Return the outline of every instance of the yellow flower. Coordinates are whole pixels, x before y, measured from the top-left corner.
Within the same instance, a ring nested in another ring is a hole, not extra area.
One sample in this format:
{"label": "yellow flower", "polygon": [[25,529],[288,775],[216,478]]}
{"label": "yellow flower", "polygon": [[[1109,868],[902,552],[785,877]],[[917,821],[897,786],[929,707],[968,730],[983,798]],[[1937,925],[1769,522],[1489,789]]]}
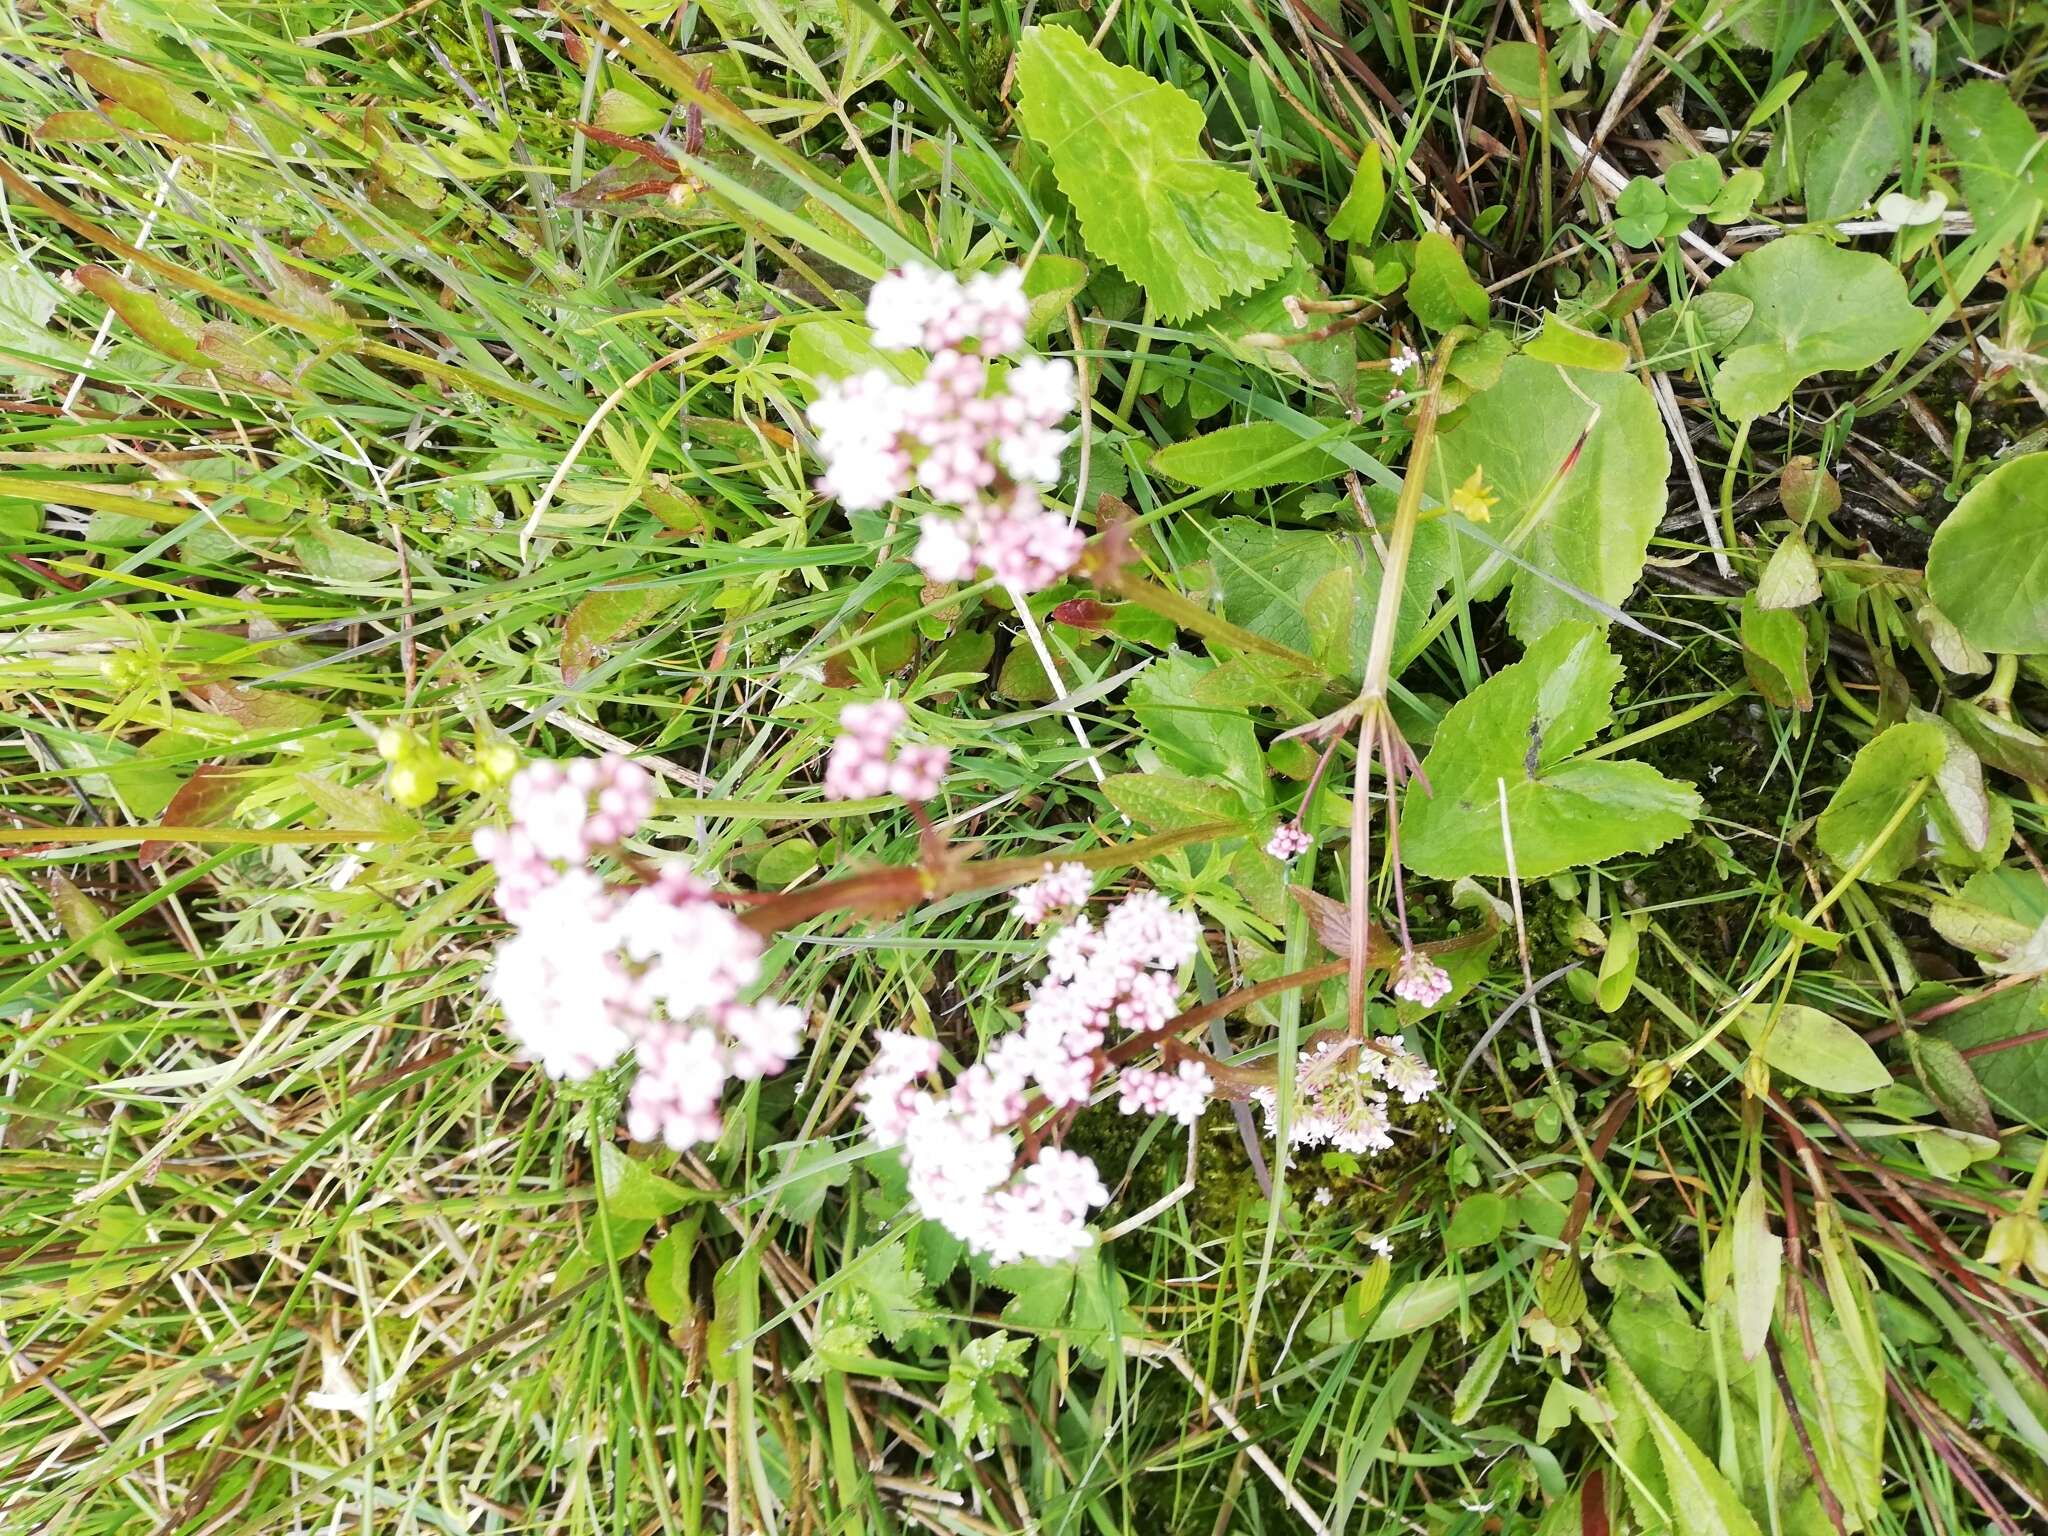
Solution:
{"label": "yellow flower", "polygon": [[1483,479],[1483,470],[1476,466],[1467,479],[1451,493],[1449,504],[1451,510],[1476,523],[1490,522],[1491,509],[1499,499],[1490,490]]}

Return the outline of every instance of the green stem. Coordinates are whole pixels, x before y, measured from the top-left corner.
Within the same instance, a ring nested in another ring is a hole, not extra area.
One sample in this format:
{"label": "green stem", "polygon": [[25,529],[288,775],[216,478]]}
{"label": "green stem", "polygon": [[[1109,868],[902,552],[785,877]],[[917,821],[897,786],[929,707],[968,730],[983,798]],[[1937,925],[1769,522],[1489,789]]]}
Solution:
{"label": "green stem", "polygon": [[2019,659],[2018,654],[2006,653],[1996,657],[1992,679],[1984,691],[1974,702],[2002,717],[2010,717],[2011,697],[2018,677]]}
{"label": "green stem", "polygon": [[1745,450],[1751,422],[1747,417],[1739,425],[1723,476],[1720,491],[1720,517],[1725,546],[1732,551],[1738,548],[1734,518],[1734,484]]}

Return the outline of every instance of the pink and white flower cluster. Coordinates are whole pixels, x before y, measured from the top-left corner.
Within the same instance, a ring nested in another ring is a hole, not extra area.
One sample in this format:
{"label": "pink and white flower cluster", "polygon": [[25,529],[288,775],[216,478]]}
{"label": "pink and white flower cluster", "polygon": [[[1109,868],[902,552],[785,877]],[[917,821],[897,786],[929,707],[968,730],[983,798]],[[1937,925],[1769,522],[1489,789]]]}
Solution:
{"label": "pink and white flower cluster", "polygon": [[591,859],[635,833],[653,806],[652,782],[644,770],[620,756],[536,764],[522,771],[510,785],[511,826],[479,830],[474,847],[498,873],[498,902],[516,931],[497,950],[488,981],[509,1033],[550,1076],[580,1081],[606,1069],[631,1050],[639,1067],[627,1101],[626,1124],[636,1140],[663,1140],[678,1150],[716,1138],[722,1130],[719,1102],[728,1079],[752,1080],[780,1071],[799,1048],[804,1022],[802,1011],[770,999],[740,1000],[760,978],[762,940],[711,899],[709,888],[682,866],[665,866],[646,886],[611,886],[589,867]]}
{"label": "pink and white flower cluster", "polygon": [[1396,997],[1427,1009],[1432,1008],[1452,991],[1452,981],[1449,973],[1416,950],[1410,949],[1404,951],[1394,968],[1391,990]]}
{"label": "pink and white flower cluster", "polygon": [[[877,1144],[902,1148],[914,1207],[996,1262],[1066,1260],[1089,1247],[1088,1216],[1109,1194],[1090,1158],[1048,1144],[1020,1164],[1019,1134],[1036,1095],[1060,1109],[1085,1103],[1108,1066],[1103,1046],[1113,1026],[1134,1032],[1155,1028],[1178,1012],[1177,972],[1194,956],[1201,932],[1192,915],[1175,912],[1157,892],[1131,894],[1109,911],[1099,928],[1083,915],[1058,931],[1048,945],[1047,974],[1031,991],[1021,1028],[1002,1037],[941,1094],[919,1085],[939,1067],[938,1046],[901,1032],[885,1031],[858,1091],[860,1107]],[[1170,1113],[1190,1124],[1208,1095],[1207,1071],[1190,1062],[1173,1073],[1126,1074],[1118,1081],[1127,1112]],[[1074,879],[1062,871],[1048,871],[1069,893]]]}
{"label": "pink and white flower cluster", "polygon": [[1069,434],[1062,425],[1076,406],[1076,382],[1070,363],[1026,354],[999,373],[993,360],[1022,352],[1028,308],[1021,269],[1007,268],[961,281],[950,274],[915,265],[883,276],[871,292],[866,313],[876,345],[885,350],[925,349],[931,356],[920,381],[908,384],[880,368],[822,384],[810,415],[824,469],[819,488],[855,512],[879,509],[916,486],[935,500],[958,507],[958,517],[927,513],[921,519],[913,561],[933,581],[959,581],[986,567],[1007,587],[1029,593],[1051,585],[1077,561],[1085,538],[1063,515],[1044,506],[1041,491],[1057,479]]}
{"label": "pink and white flower cluster", "polygon": [[1184,1058],[1173,1071],[1133,1066],[1123,1070],[1118,1079],[1120,1113],[1170,1116],[1185,1125],[1194,1125],[1214,1091],[1214,1079],[1203,1062]]}
{"label": "pink and white flower cluster", "polygon": [[[1297,1057],[1294,1101],[1289,1136],[1290,1146],[1306,1148],[1326,1145],[1360,1156],[1374,1155],[1393,1147],[1392,1125],[1388,1107],[1389,1092],[1409,1104],[1420,1102],[1440,1086],[1436,1071],[1406,1047],[1403,1035],[1378,1036],[1375,1050],[1342,1035],[1326,1038]],[[1260,1088],[1253,1095],[1265,1111],[1269,1128],[1277,1131],[1278,1095],[1273,1088]]]}
{"label": "pink and white flower cluster", "polygon": [[828,758],[824,782],[825,796],[835,800],[857,799],[893,793],[907,801],[922,802],[936,796],[951,758],[947,748],[925,743],[897,742],[897,738],[909,719],[903,704],[887,698],[867,703],[848,704],[838,714],[842,733],[835,741]]}

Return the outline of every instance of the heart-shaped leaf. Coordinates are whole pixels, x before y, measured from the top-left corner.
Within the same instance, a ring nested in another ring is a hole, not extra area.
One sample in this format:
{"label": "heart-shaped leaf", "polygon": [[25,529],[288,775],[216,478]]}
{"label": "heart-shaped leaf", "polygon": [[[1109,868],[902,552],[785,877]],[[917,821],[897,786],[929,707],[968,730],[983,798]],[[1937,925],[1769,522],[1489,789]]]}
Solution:
{"label": "heart-shaped leaf", "polygon": [[1890,261],[1868,253],[1840,249],[1815,236],[1795,235],[1776,240],[1747,255],[1715,280],[1710,291],[1744,297],[1755,306],[1750,320],[1736,338],[1713,382],[1715,400],[1733,417],[1747,420],[1781,408],[1799,383],[1821,372],[1867,368],[1920,338],[1924,316],[1908,299],[1904,281]]}
{"label": "heart-shaped leaf", "polygon": [[1937,530],[1927,561],[1927,582],[1937,605],[1970,643],[1985,651],[2030,654],[2048,653],[2048,453],[2032,453],[2002,464],[1976,483]]}
{"label": "heart-shaped leaf", "polygon": [[1639,580],[1649,540],[1664,513],[1671,452],[1650,390],[1629,375],[1571,370],[1522,356],[1508,359],[1497,383],[1472,399],[1443,433],[1429,472],[1429,490],[1442,503],[1476,471],[1497,498],[1487,532],[1530,567],[1512,569],[1499,555],[1490,555],[1469,593],[1482,601],[1513,582],[1507,621],[1517,637],[1529,644],[1564,620],[1585,620],[1593,615],[1567,586],[1610,604],[1619,603]]}
{"label": "heart-shaped leaf", "polygon": [[1647,852],[1684,833],[1700,812],[1701,800],[1689,785],[1668,779],[1646,764],[1585,758],[1579,754],[1611,720],[1610,698],[1622,668],[1597,628],[1565,622],[1532,646],[1524,659],[1498,673],[1448,711],[1423,766],[1425,780],[1411,784],[1402,807],[1402,847],[1411,869],[1434,878],[1510,872],[1501,828],[1500,789],[1505,788],[1517,872],[1526,880],[1629,852]]}

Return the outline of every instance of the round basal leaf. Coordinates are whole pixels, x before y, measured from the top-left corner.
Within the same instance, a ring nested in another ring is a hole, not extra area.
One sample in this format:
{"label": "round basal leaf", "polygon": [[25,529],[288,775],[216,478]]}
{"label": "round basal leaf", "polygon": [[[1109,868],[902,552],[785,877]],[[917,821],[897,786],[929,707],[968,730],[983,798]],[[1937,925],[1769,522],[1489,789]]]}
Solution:
{"label": "round basal leaf", "polygon": [[1925,317],[1909,300],[1903,279],[1889,261],[1871,254],[1836,248],[1816,236],[1793,235],[1776,240],[1747,255],[1716,279],[1710,291],[1747,297],[1755,307],[1747,326],[1737,335],[1714,383],[1715,400],[1733,417],[1747,420],[1782,407],[1798,384],[1820,372],[1865,369],[1921,337]]}
{"label": "round basal leaf", "polygon": [[1915,858],[1926,819],[1921,808],[1892,825],[1899,808],[1919,786],[1932,783],[1944,765],[1948,750],[1942,733],[1930,724],[1905,722],[1890,727],[1858,751],[1849,772],[1817,819],[1816,836],[1821,849],[1844,871],[1861,864],[1863,880],[1881,882],[1895,879]]}
{"label": "round basal leaf", "polygon": [[1694,213],[1705,213],[1714,205],[1723,183],[1723,175],[1719,163],[1710,155],[1698,155],[1675,164],[1667,170],[1665,182],[1668,197],[1680,207]]}
{"label": "round basal leaf", "polygon": [[1986,652],[2048,653],[2048,453],[2034,453],[2003,464],[1975,484],[1936,532],[1927,562],[1927,580],[1936,604],[1969,642]]}
{"label": "round basal leaf", "polygon": [[1761,1043],[1764,1060],[1773,1070],[1825,1091],[1848,1094],[1871,1092],[1889,1085],[1893,1079],[1873,1048],[1846,1024],[1815,1008],[1790,1003],[1774,1010],[1767,1005],[1757,1004],[1744,1008],[1735,1018],[1736,1028],[1753,1047]]}
{"label": "round basal leaf", "polygon": [[1513,581],[1507,619],[1515,636],[1530,644],[1562,621],[1598,621],[1573,589],[1610,604],[1620,604],[1640,578],[1648,543],[1665,511],[1670,454],[1664,427],[1649,389],[1629,375],[1562,368],[1521,355],[1508,360],[1497,383],[1472,399],[1443,433],[1429,473],[1429,491],[1442,503],[1476,471],[1497,498],[1487,531],[1496,542],[1514,551],[1526,565],[1514,566],[1489,553],[1470,595],[1482,601]]}
{"label": "round basal leaf", "polygon": [[1586,98],[1584,90],[1561,90],[1555,75],[1546,69],[1544,56],[1534,44],[1517,41],[1499,43],[1488,49],[1484,57],[1484,66],[1488,75],[1503,93],[1527,104],[1553,110],[1574,105]]}

